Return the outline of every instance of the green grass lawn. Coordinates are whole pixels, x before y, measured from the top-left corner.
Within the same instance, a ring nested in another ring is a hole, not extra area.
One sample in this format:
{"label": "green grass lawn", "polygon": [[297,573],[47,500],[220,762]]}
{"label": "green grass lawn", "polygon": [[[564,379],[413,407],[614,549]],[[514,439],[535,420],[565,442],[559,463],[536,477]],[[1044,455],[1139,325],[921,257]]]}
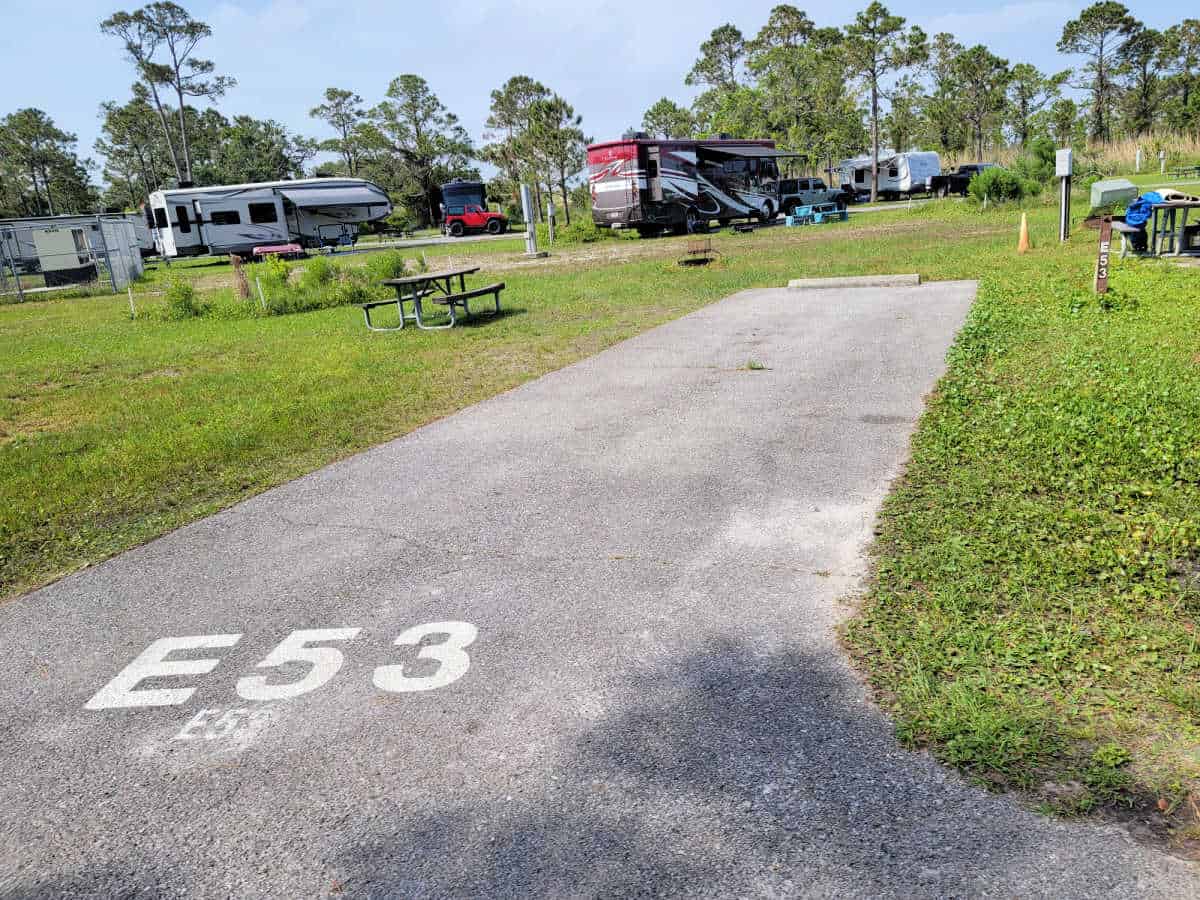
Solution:
{"label": "green grass lawn", "polygon": [[[10,597],[351,453],[398,435],[746,287],[780,285],[797,276],[918,271],[927,279],[979,278],[980,295],[916,437],[912,463],[885,506],[878,547],[878,577],[846,637],[909,743],[928,747],[989,785],[1024,789],[1070,811],[1163,801],[1180,824],[1200,794],[1200,654],[1197,647],[1200,471],[1199,272],[1147,260],[1117,264],[1112,295],[1101,304],[1090,292],[1095,232],[1079,231],[1065,248],[1054,242],[1056,212],[1051,206],[1031,210],[1035,252],[1016,255],[1018,209],[980,211],[952,201],[864,216],[848,224],[713,237],[721,259],[707,268],[681,269],[682,240],[608,241],[563,251],[547,265],[518,267],[520,241],[472,245],[470,253],[504,272],[506,317],[444,332],[368,333],[353,306],[265,318],[130,319],[125,298],[58,299],[0,308],[0,460],[0,596]],[[214,263],[194,261],[197,282],[220,283]],[[137,300],[143,311],[163,302],[150,279]]]}
{"label": "green grass lawn", "polygon": [[1127,178],[1139,188],[1148,189],[1166,187],[1194,194],[1200,193],[1200,179],[1190,178],[1181,179],[1173,178],[1169,175],[1159,174],[1156,169],[1155,172],[1126,176],[1115,176]]}
{"label": "green grass lawn", "polygon": [[1089,292],[1088,254],[1055,249],[982,265],[980,297],[950,355],[950,367],[922,421],[907,471],[885,504],[879,530],[876,578],[847,637],[908,742],[932,751],[991,786],[1021,788],[1062,812],[1103,810],[1148,816],[1164,837],[1196,847],[1200,805],[1200,351],[1200,269],[1128,259],[1115,268],[1112,293],[1102,301]]}

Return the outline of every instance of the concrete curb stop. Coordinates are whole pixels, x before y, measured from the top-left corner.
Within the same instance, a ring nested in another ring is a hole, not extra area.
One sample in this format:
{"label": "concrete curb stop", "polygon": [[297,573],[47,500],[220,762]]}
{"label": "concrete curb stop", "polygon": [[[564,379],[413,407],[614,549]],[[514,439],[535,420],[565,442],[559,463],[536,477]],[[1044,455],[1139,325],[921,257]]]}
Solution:
{"label": "concrete curb stop", "polygon": [[904,287],[919,286],[921,275],[914,273],[873,276],[858,276],[791,279],[788,283],[788,288],[798,290],[809,289],[857,288],[866,287]]}

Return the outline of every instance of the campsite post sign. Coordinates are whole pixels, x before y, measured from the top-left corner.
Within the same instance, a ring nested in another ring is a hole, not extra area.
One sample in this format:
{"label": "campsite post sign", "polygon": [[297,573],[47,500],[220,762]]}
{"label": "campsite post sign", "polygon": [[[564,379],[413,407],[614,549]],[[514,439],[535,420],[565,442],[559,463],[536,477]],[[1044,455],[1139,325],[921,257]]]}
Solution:
{"label": "campsite post sign", "polygon": [[1108,293],[1108,283],[1112,229],[1112,218],[1106,215],[1100,222],[1100,233],[1099,246],[1094,285],[1095,293],[1100,294]]}

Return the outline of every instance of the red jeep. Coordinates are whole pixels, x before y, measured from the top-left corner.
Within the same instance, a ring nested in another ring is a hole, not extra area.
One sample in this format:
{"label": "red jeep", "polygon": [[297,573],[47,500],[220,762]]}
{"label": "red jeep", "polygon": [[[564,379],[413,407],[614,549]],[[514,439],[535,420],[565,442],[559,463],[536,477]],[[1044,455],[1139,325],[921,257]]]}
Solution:
{"label": "red jeep", "polygon": [[500,212],[487,211],[477,204],[469,203],[465,205],[452,205],[446,207],[443,228],[447,234],[457,237],[470,232],[481,232],[485,231],[489,234],[496,235],[506,232],[508,227],[508,218]]}

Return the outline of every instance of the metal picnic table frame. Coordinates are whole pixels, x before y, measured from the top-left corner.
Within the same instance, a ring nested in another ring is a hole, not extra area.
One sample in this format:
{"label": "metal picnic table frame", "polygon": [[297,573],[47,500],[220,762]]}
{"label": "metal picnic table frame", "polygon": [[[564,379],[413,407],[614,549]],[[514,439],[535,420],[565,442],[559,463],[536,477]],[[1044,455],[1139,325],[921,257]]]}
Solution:
{"label": "metal picnic table frame", "polygon": [[1167,201],[1162,203],[1152,204],[1148,233],[1148,250],[1152,256],[1169,256],[1200,255],[1200,250],[1184,250],[1184,246],[1189,212],[1193,210],[1200,211],[1200,202],[1190,201]]}
{"label": "metal picnic table frame", "polygon": [[[479,271],[479,267],[468,267],[457,269],[436,271],[385,280],[380,283],[395,288],[396,296],[395,300],[381,301],[362,305],[367,327],[374,331],[394,331],[403,329],[407,320],[426,330],[436,330],[451,327],[455,324],[454,305],[449,306],[450,321],[446,324],[426,325],[423,319],[422,299],[437,291],[449,297],[453,295],[452,283],[454,278],[459,278],[460,293],[466,293],[465,276]],[[371,323],[369,309],[395,302],[399,315],[399,324],[394,327],[375,326]],[[404,302],[411,302],[413,307],[412,314],[405,312]]]}

